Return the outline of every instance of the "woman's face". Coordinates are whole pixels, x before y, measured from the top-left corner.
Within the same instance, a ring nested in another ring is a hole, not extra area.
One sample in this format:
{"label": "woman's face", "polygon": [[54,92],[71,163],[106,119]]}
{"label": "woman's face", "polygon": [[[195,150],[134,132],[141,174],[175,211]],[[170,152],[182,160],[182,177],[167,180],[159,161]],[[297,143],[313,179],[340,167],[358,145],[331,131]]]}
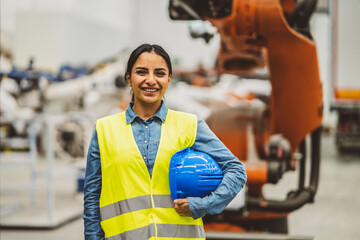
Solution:
{"label": "woman's face", "polygon": [[131,70],[131,76],[127,75],[127,80],[128,84],[132,89],[134,95],[135,101],[140,101],[144,103],[156,103],[160,102],[166,91],[170,83],[171,78],[167,64],[164,58],[152,51],[153,52],[143,52],[138,58]]}

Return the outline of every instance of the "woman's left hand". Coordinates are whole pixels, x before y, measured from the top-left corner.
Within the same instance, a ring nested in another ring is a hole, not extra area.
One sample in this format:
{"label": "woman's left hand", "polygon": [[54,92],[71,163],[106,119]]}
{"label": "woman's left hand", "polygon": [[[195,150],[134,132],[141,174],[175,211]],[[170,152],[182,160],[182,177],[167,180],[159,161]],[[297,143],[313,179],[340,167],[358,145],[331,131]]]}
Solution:
{"label": "woman's left hand", "polygon": [[174,200],[174,207],[177,212],[180,216],[185,216],[192,217],[192,215],[189,207],[187,198],[183,199],[178,199]]}

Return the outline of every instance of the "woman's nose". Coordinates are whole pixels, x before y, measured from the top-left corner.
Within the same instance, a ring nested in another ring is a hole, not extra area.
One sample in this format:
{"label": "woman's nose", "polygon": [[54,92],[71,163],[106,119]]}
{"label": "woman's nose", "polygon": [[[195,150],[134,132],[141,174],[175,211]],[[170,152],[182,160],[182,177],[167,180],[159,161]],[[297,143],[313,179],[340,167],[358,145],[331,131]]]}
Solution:
{"label": "woman's nose", "polygon": [[146,82],[147,84],[152,85],[156,84],[156,82],[155,75],[153,74],[149,74],[147,79]]}

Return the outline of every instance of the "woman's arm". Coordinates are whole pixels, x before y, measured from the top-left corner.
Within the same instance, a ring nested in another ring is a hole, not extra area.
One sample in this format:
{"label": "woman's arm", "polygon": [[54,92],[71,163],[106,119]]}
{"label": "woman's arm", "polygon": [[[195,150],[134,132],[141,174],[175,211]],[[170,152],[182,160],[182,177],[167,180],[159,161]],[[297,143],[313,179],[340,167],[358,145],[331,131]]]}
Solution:
{"label": "woman's arm", "polygon": [[100,158],[100,154],[96,129],[96,126],[93,131],[89,148],[87,158],[86,174],[85,178],[84,195],[84,212],[83,216],[84,222],[84,230],[85,240],[100,240],[104,239],[104,233],[101,228],[100,221],[100,211],[99,202],[101,190],[102,182],[101,163]]}
{"label": "woman's arm", "polygon": [[209,195],[202,198],[196,197],[189,197],[187,198],[190,210],[194,219],[201,217],[207,214],[217,214],[223,211],[225,208],[243,187],[245,185],[247,176],[244,166],[217,137],[203,120],[199,120],[198,125],[197,136],[194,145],[191,147],[195,150],[207,153],[218,163],[223,172],[224,176],[222,181],[219,185],[216,190]]}

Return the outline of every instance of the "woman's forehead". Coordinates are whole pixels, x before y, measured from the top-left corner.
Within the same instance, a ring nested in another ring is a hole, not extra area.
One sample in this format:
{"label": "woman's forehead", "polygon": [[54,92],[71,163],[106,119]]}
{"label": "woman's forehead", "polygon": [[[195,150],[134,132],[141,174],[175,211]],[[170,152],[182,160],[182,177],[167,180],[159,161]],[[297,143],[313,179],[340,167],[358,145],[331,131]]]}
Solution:
{"label": "woman's forehead", "polygon": [[144,52],[141,54],[139,56],[137,60],[134,65],[135,67],[141,66],[149,68],[153,67],[154,68],[164,68],[168,71],[168,67],[166,62],[164,58],[153,51],[151,52]]}

